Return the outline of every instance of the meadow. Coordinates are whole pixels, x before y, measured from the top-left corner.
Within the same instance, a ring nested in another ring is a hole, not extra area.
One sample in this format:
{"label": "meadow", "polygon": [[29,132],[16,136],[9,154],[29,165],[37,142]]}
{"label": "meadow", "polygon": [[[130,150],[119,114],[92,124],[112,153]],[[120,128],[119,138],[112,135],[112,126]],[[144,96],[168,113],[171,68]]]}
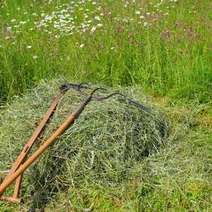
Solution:
{"label": "meadow", "polygon": [[79,1],[30,1],[9,0],[11,1],[1,1],[0,18],[1,33],[0,38],[0,96],[3,101],[17,94],[21,94],[26,90],[36,85],[40,79],[53,78],[62,75],[71,81],[97,82],[112,86],[122,86],[139,85],[152,94],[176,98],[194,99],[200,102],[209,102],[212,94],[211,47],[211,17],[210,13],[211,5],[210,0],[198,1],[189,0],[183,1],[172,0],[130,1],[124,0],[112,1],[108,0],[102,1],[83,0]]}
{"label": "meadow", "polygon": [[[14,134],[9,134],[12,124],[13,116],[12,112],[20,111],[14,121],[20,128],[20,132],[30,133],[20,123],[28,118],[23,115],[23,104],[27,109],[27,98],[31,99],[29,105],[36,101],[30,98],[31,89],[37,92],[45,79],[45,87],[55,79],[65,79],[71,82],[87,82],[109,86],[115,89],[135,88],[141,91],[139,100],[143,101],[144,92],[149,102],[166,113],[171,124],[171,137],[164,148],[146,158],[134,167],[132,176],[115,187],[105,187],[94,183],[84,184],[76,188],[72,187],[68,191],[59,193],[46,207],[46,211],[120,211],[210,211],[212,203],[211,166],[212,140],[212,62],[211,52],[212,24],[212,18],[211,14],[212,4],[210,0],[80,0],[1,0],[0,5],[0,95],[0,138],[9,140],[5,133],[13,139]],[[11,206],[10,204],[0,203],[0,211],[15,211],[26,210],[25,205],[20,206]],[[39,103],[41,108],[47,105],[50,96],[50,91],[46,91],[45,104]],[[6,155],[6,145],[0,141],[3,151]],[[27,113],[29,117],[38,118],[31,113]],[[5,163],[0,161],[2,168]]]}

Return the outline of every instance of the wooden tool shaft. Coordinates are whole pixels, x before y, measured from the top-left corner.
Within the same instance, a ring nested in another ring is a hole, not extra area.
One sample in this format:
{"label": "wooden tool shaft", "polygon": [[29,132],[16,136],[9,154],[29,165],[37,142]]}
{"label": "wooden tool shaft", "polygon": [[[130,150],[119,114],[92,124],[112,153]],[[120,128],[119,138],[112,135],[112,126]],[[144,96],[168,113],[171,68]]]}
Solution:
{"label": "wooden tool shaft", "polygon": [[[60,94],[59,96],[58,96],[54,98],[52,103],[48,110],[44,116],[38,127],[37,127],[32,136],[29,140],[24,147],[22,151],[16,160],[10,171],[10,173],[12,173],[16,171],[16,170],[21,164],[28,153],[35,142],[42,132],[46,124],[52,115],[57,106],[59,100],[61,96]],[[5,178],[6,179],[9,175]]]}
{"label": "wooden tool shaft", "polygon": [[[4,183],[11,175],[13,173],[17,170],[24,161],[26,158],[26,157],[33,145],[37,140],[43,131],[47,123],[53,114],[57,106],[60,99],[64,93],[62,92],[57,96],[53,97],[52,103],[43,117],[43,118],[33,133],[31,137],[25,145],[21,152],[14,163],[8,174],[5,178],[2,183]],[[18,198],[20,191],[22,180],[22,175],[20,175],[16,180],[13,196],[11,197],[0,197],[0,199],[15,202],[17,202],[21,199],[18,199]]]}
{"label": "wooden tool shaft", "polygon": [[60,135],[64,133],[66,129],[70,127],[70,125],[72,125],[77,117],[78,117],[85,107],[91,100],[92,99],[92,95],[90,95],[80,106],[77,111],[76,111],[70,115],[58,129],[51,135],[49,139],[48,139],[27,159],[24,163],[20,165],[20,167],[6,179],[4,181],[0,186],[0,196],[3,194],[7,187],[11,185],[30,165],[37,160],[42,153],[52,144],[58,139]]}
{"label": "wooden tool shaft", "polygon": [[8,202],[16,203],[20,203],[21,201],[21,199],[20,198],[8,197],[3,196],[2,195],[1,200]]}
{"label": "wooden tool shaft", "polygon": [[14,191],[13,196],[13,198],[18,198],[19,196],[20,191],[21,187],[22,180],[23,176],[23,174],[19,175],[21,176],[17,176],[19,177],[16,179]]}

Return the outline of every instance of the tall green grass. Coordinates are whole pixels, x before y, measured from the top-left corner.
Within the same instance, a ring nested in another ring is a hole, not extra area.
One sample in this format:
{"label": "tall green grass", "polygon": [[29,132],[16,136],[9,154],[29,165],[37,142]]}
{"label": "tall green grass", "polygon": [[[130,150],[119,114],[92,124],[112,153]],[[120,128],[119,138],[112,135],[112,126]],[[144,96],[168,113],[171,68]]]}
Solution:
{"label": "tall green grass", "polygon": [[[125,86],[137,84],[158,95],[165,95],[177,98],[196,99],[201,102],[208,102],[212,96],[212,74],[210,50],[210,25],[211,17],[209,13],[211,5],[209,0],[202,1],[192,0],[180,1],[175,2],[166,0],[157,11],[155,6],[159,1],[154,0],[148,1],[138,1],[131,3],[125,8],[123,1],[98,1],[104,14],[101,18],[102,28],[97,30],[93,33],[89,32],[83,33],[77,32],[70,35],[62,35],[58,38],[54,32],[50,34],[33,26],[34,22],[42,19],[44,15],[54,11],[56,7],[70,1],[44,1],[34,2],[9,0],[2,4],[0,11],[0,25],[2,29],[0,36],[0,90],[1,100],[5,100],[16,94],[20,94],[44,78],[52,78],[63,74],[68,80],[98,82],[112,86],[120,85]],[[88,3],[75,12],[76,22],[80,22],[85,9],[94,10],[95,5]],[[11,19],[16,19],[16,23],[27,19],[27,23],[18,28],[19,33],[8,31],[8,26],[14,26]],[[124,18],[133,19],[132,21],[124,22]],[[50,26],[47,30],[51,31],[54,27]],[[34,12],[38,16],[32,16]],[[139,18],[143,15],[144,19]]]}

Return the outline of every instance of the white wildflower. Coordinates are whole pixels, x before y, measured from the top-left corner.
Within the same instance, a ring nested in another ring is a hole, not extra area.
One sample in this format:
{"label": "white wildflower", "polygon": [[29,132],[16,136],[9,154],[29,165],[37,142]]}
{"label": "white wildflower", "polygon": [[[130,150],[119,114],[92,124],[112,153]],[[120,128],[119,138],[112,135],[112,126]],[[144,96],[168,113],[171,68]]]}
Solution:
{"label": "white wildflower", "polygon": [[26,24],[26,21],[20,21],[21,26],[22,25]]}
{"label": "white wildflower", "polygon": [[100,21],[101,20],[99,16],[95,16],[94,18],[95,20]]}
{"label": "white wildflower", "polygon": [[148,23],[146,22],[144,22],[144,27],[147,27],[148,25]]}
{"label": "white wildflower", "polygon": [[12,31],[12,27],[8,27],[6,28],[7,32],[11,32]]}
{"label": "white wildflower", "polygon": [[94,33],[96,31],[96,27],[94,25],[91,29],[91,33]]}
{"label": "white wildflower", "polygon": [[82,44],[78,47],[82,48],[86,45],[84,44]]}
{"label": "white wildflower", "polygon": [[98,26],[96,27],[100,28],[104,25],[100,23],[96,25]]}

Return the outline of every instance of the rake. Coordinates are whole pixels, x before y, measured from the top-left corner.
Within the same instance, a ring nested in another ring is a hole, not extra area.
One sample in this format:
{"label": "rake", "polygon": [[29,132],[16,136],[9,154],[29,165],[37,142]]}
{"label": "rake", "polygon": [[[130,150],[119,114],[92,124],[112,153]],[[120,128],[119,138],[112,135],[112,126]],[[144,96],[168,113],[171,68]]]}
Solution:
{"label": "rake", "polygon": [[[100,90],[104,91],[107,89],[101,88],[97,88],[93,89],[87,84],[76,84],[68,83],[61,86],[59,94],[53,97],[52,102],[46,113],[44,114],[43,118],[38,126],[33,133],[30,139],[28,140],[23,149],[12,166],[9,172],[2,182],[0,186],[0,200],[8,201],[14,203],[20,203],[22,198],[19,198],[22,180],[24,172],[48,149],[48,147],[56,141],[74,122],[78,118],[85,108],[92,100],[101,101],[112,97],[119,94],[119,100],[125,100],[129,104],[133,105],[147,112],[150,112],[149,108],[135,101],[128,98],[124,95],[118,92],[111,93],[110,95],[104,96],[94,96],[95,93]],[[70,114],[66,119],[51,135],[47,140],[42,143],[38,149],[27,158],[28,155],[32,147],[41,135],[54,113],[60,100],[69,89],[74,89],[85,95],[82,89],[91,89],[90,95],[88,95],[75,111]],[[15,182],[15,185],[13,195],[8,197],[3,195],[9,186]]]}

